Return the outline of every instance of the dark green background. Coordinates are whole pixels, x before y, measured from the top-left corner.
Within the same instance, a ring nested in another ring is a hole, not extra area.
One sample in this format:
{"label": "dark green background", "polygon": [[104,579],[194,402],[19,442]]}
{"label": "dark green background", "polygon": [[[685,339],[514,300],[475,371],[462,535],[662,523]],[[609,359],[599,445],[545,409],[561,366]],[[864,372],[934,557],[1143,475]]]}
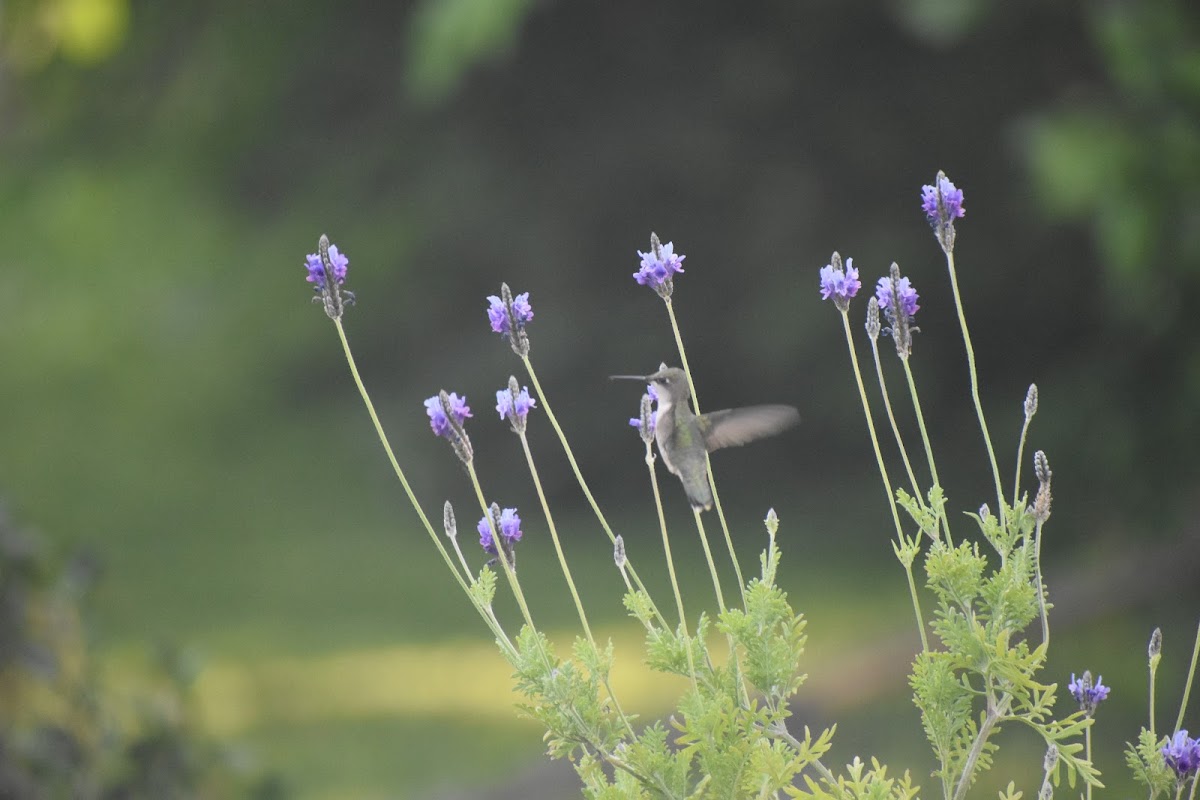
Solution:
{"label": "dark green background", "polygon": [[[326,319],[310,302],[302,261],[323,231],[350,257],[348,334],[396,449],[428,510],[451,498],[469,529],[474,498],[449,449],[429,434],[421,402],[440,388],[465,393],[476,411],[471,429],[488,493],[527,515],[524,572],[547,571],[534,602],[548,627],[571,624],[515,441],[492,416],[492,395],[520,365],[486,324],[484,298],[504,281],[531,294],[533,360],[598,497],[645,564],[658,565],[639,441],[627,426],[638,392],[605,378],[675,360],[662,303],[630,277],[653,229],[688,257],[675,294],[680,323],[704,407],[783,401],[799,406],[805,423],[787,436],[714,459],[745,564],[754,564],[766,507],[779,510],[792,599],[813,618],[811,647],[825,669],[879,646],[885,631],[910,624],[886,514],[835,310],[818,300],[817,273],[834,249],[853,258],[868,286],[896,260],[922,294],[914,366],[953,508],[972,511],[991,494],[942,258],[919,210],[919,188],[943,168],[967,195],[957,254],[985,400],[1007,485],[1028,382],[1042,389],[1030,446],[1047,450],[1056,479],[1045,557],[1059,636],[1046,681],[1091,667],[1115,687],[1098,731],[1097,759],[1113,792],[1132,792],[1117,750],[1144,719],[1144,645],[1153,626],[1164,625],[1163,716],[1172,719],[1197,617],[1200,340],[1191,310],[1200,281],[1200,16],[1187,2],[900,2],[606,3],[434,0],[415,4],[83,1],[82,41],[108,18],[115,34],[91,50],[43,23],[50,1],[4,4],[0,82],[0,489],[18,516],[64,544],[91,543],[107,565],[94,613],[97,635],[114,652],[161,640],[187,643],[213,660],[236,663],[484,637],[394,484]],[[242,737],[304,797],[408,796],[436,785],[502,786],[540,749],[536,731],[455,720],[378,716],[312,727],[266,724]],[[530,432],[552,503],[601,621],[622,619],[607,551],[543,419]],[[837,760],[877,751],[933,789],[899,659],[892,692],[841,707]],[[668,510],[682,543],[690,522],[677,486],[665,486]],[[698,608],[707,601],[700,558],[681,547]],[[1014,731],[1002,739],[1033,753],[1011,771],[1041,763],[1035,745]]]}

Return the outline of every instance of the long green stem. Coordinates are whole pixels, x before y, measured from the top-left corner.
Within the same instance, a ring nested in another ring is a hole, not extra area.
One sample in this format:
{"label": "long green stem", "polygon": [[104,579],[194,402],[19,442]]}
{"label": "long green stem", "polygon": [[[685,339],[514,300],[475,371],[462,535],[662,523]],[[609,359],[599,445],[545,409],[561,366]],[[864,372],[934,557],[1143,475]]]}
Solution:
{"label": "long green stem", "polygon": [[974,403],[982,434],[988,454],[994,480],[998,504],[998,514],[1001,518],[1001,523],[1005,522],[1004,500],[996,458],[981,403],[974,352],[965,316],[957,279],[953,251],[949,251],[945,254],[961,330],[968,358],[972,398]]}
{"label": "long green stem", "polygon": [[[873,449],[893,520],[898,540],[904,543],[904,535],[896,505],[895,497],[882,455],[855,348],[847,311],[842,311],[843,326],[857,387],[867,423]],[[928,652],[928,642],[914,582],[910,581],[910,589],[923,651]]]}
{"label": "long green stem", "polygon": [[925,507],[925,500],[909,458],[894,415],[882,368],[877,339],[872,337],[870,341],[877,378],[886,412],[892,432],[901,455],[905,469],[914,493],[914,498],[920,506]]}
{"label": "long green stem", "polygon": [[971,748],[963,765],[961,776],[953,794],[953,800],[963,800],[969,787],[981,753],[996,724],[1007,711],[1012,696],[1007,695],[998,703],[994,703],[989,691],[988,709]]}
{"label": "long green stem", "polygon": [[690,677],[693,685],[693,689],[697,689],[697,678],[691,643],[691,635],[688,627],[681,593],[677,580],[661,498],[655,467],[655,458],[647,441],[645,459],[650,477],[670,580],[674,594],[686,651]]}
{"label": "long green stem", "polygon": [[[567,439],[553,411],[547,396],[540,384],[530,359],[526,356],[522,360],[541,405],[559,439],[575,477],[589,504],[610,541],[615,545],[616,537],[584,479]],[[669,627],[665,618],[660,611],[627,556],[627,568],[639,590],[645,595],[650,604],[652,611],[664,627]]]}
{"label": "long green stem", "polygon": [[1042,531],[1044,523],[1044,519],[1039,519],[1036,524],[1035,535],[1035,571],[1042,631],[1043,635],[1042,640],[1043,647],[1047,647],[1050,637],[1045,592],[1043,584],[1041,554]]}
{"label": "long green stem", "polygon": [[[1092,735],[1091,725],[1085,729],[1085,757],[1090,765],[1092,762]],[[1092,783],[1089,781],[1086,788],[1086,800],[1092,800]]]}
{"label": "long green stem", "polygon": [[1155,735],[1156,728],[1155,721],[1156,685],[1157,660],[1151,660],[1150,664],[1149,687],[1149,729],[1151,734]]}
{"label": "long green stem", "polygon": [[693,509],[695,522],[704,553],[708,564],[719,608],[722,614],[726,612],[727,608],[725,604],[719,578],[701,517],[701,509]]}
{"label": "long green stem", "polygon": [[1031,422],[1031,417],[1026,414],[1020,435],[1017,454],[1012,506],[1015,508],[1019,499],[1023,456],[1027,437],[1027,433]]}
{"label": "long green stem", "polygon": [[526,459],[527,463],[547,524],[555,550],[587,640],[595,651],[596,646],[591,629],[588,623],[585,611],[563,551],[554,520],[544,493],[542,484],[539,477],[525,433],[521,432],[519,437]]}
{"label": "long green stem", "polygon": [[1197,633],[1197,637],[1195,642],[1187,679],[1174,730],[1176,733],[1181,729],[1193,682],[1197,668],[1197,663],[1200,658],[1200,627],[1198,627]]}
{"label": "long green stem", "polygon": [[[714,500],[715,507],[723,532],[735,573],[743,607],[745,606],[745,584],[737,555],[732,540],[731,533],[724,514],[711,465],[711,460],[707,452],[705,453],[707,473]],[[694,411],[697,415],[701,413],[693,379],[687,359],[680,331],[670,298],[665,298],[665,303],[681,362],[681,366],[687,377]]]}
{"label": "long green stem", "polygon": [[378,438],[393,469],[408,499],[441,556],[462,589],[506,652],[511,658],[517,651],[491,610],[480,606],[475,600],[466,581],[459,572],[423,510],[394,454],[358,369],[340,319],[334,319],[334,323],[353,379],[374,426]]}
{"label": "long green stem", "polygon": [[[927,429],[915,382],[908,359],[901,358],[915,412],[932,479],[935,486],[941,486],[934,459],[931,441]],[[948,546],[953,547],[953,540],[951,535],[948,517],[942,508],[936,510],[946,535]],[[999,513],[1003,515],[1003,504]]]}

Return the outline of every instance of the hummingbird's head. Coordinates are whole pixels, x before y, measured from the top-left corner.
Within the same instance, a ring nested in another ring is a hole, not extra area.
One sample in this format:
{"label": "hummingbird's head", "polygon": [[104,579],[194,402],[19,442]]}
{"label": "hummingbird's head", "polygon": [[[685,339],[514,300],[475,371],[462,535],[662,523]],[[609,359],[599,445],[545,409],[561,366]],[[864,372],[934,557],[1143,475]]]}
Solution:
{"label": "hummingbird's head", "polygon": [[684,402],[689,398],[690,392],[685,372],[679,368],[667,366],[663,363],[658,371],[646,377],[646,381],[653,386],[661,405],[672,404]]}

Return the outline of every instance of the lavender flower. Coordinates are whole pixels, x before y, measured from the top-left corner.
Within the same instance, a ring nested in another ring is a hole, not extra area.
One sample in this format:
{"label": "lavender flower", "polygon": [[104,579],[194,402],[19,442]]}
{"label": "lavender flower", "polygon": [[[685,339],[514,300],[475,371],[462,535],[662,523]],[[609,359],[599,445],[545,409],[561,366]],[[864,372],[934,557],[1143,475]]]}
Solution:
{"label": "lavender flower", "polygon": [[492,330],[500,335],[507,335],[512,329],[514,322],[517,328],[523,328],[525,324],[533,319],[534,315],[531,307],[528,301],[529,293],[525,292],[512,297],[512,315],[511,319],[505,304],[500,296],[488,296],[489,307],[487,311]]}
{"label": "lavender flower", "polygon": [[955,233],[954,220],[965,215],[963,192],[956,187],[940,170],[933,185],[922,186],[922,208],[935,233],[936,238],[945,253],[950,254],[954,250]]}
{"label": "lavender flower", "polygon": [[498,520],[491,519],[487,516],[482,517],[477,525],[477,529],[480,535],[480,545],[487,552],[493,555],[497,554],[492,532],[492,525],[497,524],[505,549],[506,553],[511,551],[516,542],[521,540],[523,533],[520,528],[521,521],[515,508],[506,508],[498,514]]}
{"label": "lavender flower", "polygon": [[651,233],[651,249],[647,252],[636,251],[641,259],[639,271],[632,275],[639,285],[648,285],[665,299],[669,298],[673,290],[673,275],[684,272],[681,265],[686,256],[674,254],[672,241],[662,245],[656,233]]}
{"label": "lavender flower", "polygon": [[522,293],[514,297],[507,283],[502,283],[500,296],[488,296],[489,305],[487,313],[493,331],[507,338],[514,352],[521,358],[527,358],[529,351],[529,340],[525,328],[526,324],[533,319],[534,315],[528,300],[529,292]]}
{"label": "lavender flower", "polygon": [[919,296],[907,277],[901,277],[898,265],[894,263],[890,266],[889,275],[878,280],[875,297],[889,325],[882,333],[893,337],[898,355],[903,359],[907,359],[911,351],[913,333],[919,330],[911,325],[912,318],[920,307],[917,302]]}
{"label": "lavender flower", "polygon": [[820,280],[821,296],[823,300],[833,299],[835,306],[844,313],[848,308],[850,299],[854,297],[861,287],[858,270],[852,267],[852,258],[846,258],[844,271],[839,253],[834,252],[831,258],[831,262],[820,270]]}
{"label": "lavender flower", "polygon": [[948,218],[961,218],[966,214],[963,205],[963,192],[954,185],[944,174],[939,172],[935,185],[922,185],[922,208],[931,224],[937,223],[941,216],[939,209],[939,192],[945,213]]}
{"label": "lavender flower", "polygon": [[902,312],[909,317],[913,317],[920,307],[917,302],[920,296],[911,285],[910,279],[906,277],[899,278],[894,288],[890,277],[880,277],[877,283],[876,294],[880,307],[890,321],[896,305],[895,298],[899,297],[899,307]]}
{"label": "lavender flower", "polygon": [[646,393],[642,397],[639,416],[629,419],[629,424],[638,429],[645,441],[649,442],[654,439],[656,416],[653,412],[652,406],[657,400],[657,395],[652,385],[648,385]]}
{"label": "lavender flower", "polygon": [[510,376],[509,383],[507,387],[496,392],[497,403],[496,407],[501,419],[508,419],[514,432],[521,433],[525,430],[527,416],[531,408],[536,407],[536,401],[529,394],[527,387],[519,387],[515,377]]}
{"label": "lavender flower", "polygon": [[312,283],[316,296],[313,302],[321,302],[327,315],[332,319],[339,320],[343,314],[345,302],[353,304],[355,300],[354,294],[341,288],[345,281],[349,264],[348,258],[339,251],[336,245],[331,244],[325,235],[321,235],[318,244],[318,252],[306,255],[307,282]]}
{"label": "lavender flower", "polygon": [[1110,687],[1102,685],[1102,675],[1093,682],[1090,671],[1085,671],[1081,679],[1077,680],[1072,672],[1071,681],[1068,685],[1068,689],[1088,717],[1092,716],[1099,703],[1106,699],[1110,691]]}
{"label": "lavender flower", "polygon": [[455,427],[461,428],[466,419],[473,416],[466,402],[465,396],[460,397],[455,393],[448,394],[450,413],[453,417],[453,422],[447,414],[439,394],[429,398],[424,402],[434,434],[452,440]]}
{"label": "lavender flower", "polygon": [[1200,741],[1190,738],[1186,729],[1176,732],[1171,740],[1161,750],[1165,764],[1174,771],[1181,782],[1200,767]]}

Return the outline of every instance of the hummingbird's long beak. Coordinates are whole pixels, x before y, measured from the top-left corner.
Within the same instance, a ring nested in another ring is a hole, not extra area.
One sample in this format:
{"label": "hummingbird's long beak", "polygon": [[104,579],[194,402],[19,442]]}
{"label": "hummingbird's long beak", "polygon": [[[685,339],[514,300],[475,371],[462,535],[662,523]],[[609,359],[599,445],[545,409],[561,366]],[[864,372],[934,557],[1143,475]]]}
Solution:
{"label": "hummingbird's long beak", "polygon": [[649,376],[636,375],[609,375],[610,380],[628,380],[647,381]]}

